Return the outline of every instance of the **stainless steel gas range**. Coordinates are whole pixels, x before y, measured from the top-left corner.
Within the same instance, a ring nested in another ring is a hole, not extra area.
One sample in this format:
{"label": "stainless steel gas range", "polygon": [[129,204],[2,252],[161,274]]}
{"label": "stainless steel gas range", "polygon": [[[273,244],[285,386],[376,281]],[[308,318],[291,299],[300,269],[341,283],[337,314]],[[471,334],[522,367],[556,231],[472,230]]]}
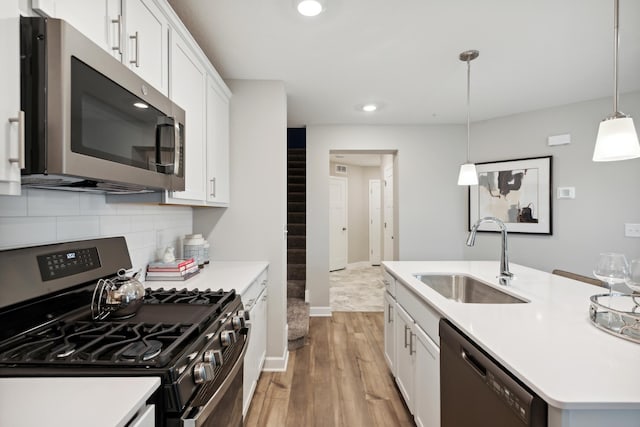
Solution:
{"label": "stainless steel gas range", "polygon": [[242,396],[243,360],[248,341],[249,327],[240,297],[232,290],[145,289],[143,300],[132,316],[97,318],[90,308],[99,282],[114,276],[118,270],[132,268],[124,237],[71,242],[5,251],[0,252],[0,325],[0,377],[97,376],[155,376],[161,378],[161,387],[150,399],[157,407],[156,426],[242,426]]}

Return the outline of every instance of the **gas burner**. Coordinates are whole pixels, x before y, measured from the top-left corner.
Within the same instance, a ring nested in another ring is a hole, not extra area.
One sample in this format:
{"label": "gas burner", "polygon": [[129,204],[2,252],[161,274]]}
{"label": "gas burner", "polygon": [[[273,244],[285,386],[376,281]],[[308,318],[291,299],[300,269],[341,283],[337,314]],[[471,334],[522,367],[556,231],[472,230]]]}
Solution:
{"label": "gas burner", "polygon": [[202,290],[195,289],[189,290],[185,288],[181,289],[171,288],[173,289],[166,289],[162,288],[156,289],[147,288],[144,299],[144,304],[192,304],[209,305],[218,304],[225,300],[229,299],[229,292],[226,292],[221,289],[214,291],[210,289]]}
{"label": "gas burner", "polygon": [[162,349],[162,342],[155,340],[147,340],[143,339],[142,341],[138,341],[130,344],[127,348],[122,354],[122,358],[130,360],[135,360],[139,358],[144,361],[147,361],[152,359],[160,353]]}

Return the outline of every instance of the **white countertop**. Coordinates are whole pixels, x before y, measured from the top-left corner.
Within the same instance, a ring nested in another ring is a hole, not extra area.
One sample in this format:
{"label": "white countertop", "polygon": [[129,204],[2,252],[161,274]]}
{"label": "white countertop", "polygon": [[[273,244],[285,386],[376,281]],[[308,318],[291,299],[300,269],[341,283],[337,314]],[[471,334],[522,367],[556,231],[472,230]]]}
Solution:
{"label": "white countertop", "polygon": [[[384,267],[431,306],[457,326],[497,360],[551,405],[563,409],[640,409],[640,345],[614,336],[598,329],[591,324],[588,313],[591,295],[607,293],[605,289],[515,264],[509,265],[516,278],[506,287],[499,285],[496,277],[499,270],[499,263],[491,261],[410,261],[384,262]],[[497,288],[530,301],[524,304],[466,304],[447,299],[415,278],[414,273],[465,273],[492,284]]]}
{"label": "white countertop", "polygon": [[251,284],[268,266],[268,262],[256,262],[232,261],[224,262],[223,261],[210,263],[200,270],[200,273],[184,281],[145,281],[144,286],[156,289],[161,287],[168,288],[182,288],[193,289],[197,288],[201,290],[209,288],[213,290],[222,289],[227,291],[235,288],[236,294],[242,295]]}
{"label": "white countertop", "polygon": [[154,377],[123,378],[87,377],[81,378],[0,378],[0,425],[5,426],[37,427],[46,426],[83,427],[87,426],[98,427],[125,426],[160,384],[160,378]]}

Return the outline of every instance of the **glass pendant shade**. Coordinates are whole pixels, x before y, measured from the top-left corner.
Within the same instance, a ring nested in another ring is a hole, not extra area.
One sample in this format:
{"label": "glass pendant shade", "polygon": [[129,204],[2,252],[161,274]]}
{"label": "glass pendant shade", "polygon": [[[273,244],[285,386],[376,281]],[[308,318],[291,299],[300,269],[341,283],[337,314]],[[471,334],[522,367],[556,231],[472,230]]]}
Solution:
{"label": "glass pendant shade", "polygon": [[614,161],[631,159],[640,157],[640,145],[632,118],[628,117],[605,119],[600,124],[593,156],[593,161]]}
{"label": "glass pendant shade", "polygon": [[478,185],[478,178],[475,164],[471,163],[466,163],[461,165],[458,180],[458,185]]}

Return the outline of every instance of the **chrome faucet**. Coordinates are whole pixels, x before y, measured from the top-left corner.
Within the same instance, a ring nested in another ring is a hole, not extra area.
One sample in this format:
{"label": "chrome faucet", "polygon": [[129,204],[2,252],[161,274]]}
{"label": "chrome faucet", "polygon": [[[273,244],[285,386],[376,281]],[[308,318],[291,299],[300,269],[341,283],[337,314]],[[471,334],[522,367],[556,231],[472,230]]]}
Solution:
{"label": "chrome faucet", "polygon": [[501,252],[499,282],[503,285],[508,285],[509,280],[513,278],[513,274],[509,270],[508,259],[507,236],[507,229],[504,223],[500,219],[493,217],[485,217],[480,219],[473,225],[465,244],[470,247],[474,246],[477,229],[483,223],[488,222],[497,224],[499,226],[501,233]]}

